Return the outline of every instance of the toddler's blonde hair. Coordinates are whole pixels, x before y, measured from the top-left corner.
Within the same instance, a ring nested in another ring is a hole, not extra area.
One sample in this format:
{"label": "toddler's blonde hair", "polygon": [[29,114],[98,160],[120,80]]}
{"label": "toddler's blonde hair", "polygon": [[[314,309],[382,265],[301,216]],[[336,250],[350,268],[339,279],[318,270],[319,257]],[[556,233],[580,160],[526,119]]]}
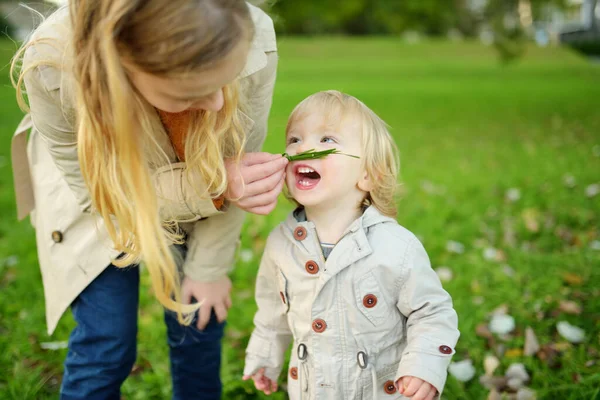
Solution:
{"label": "toddler's blonde hair", "polygon": [[290,116],[286,128],[286,135],[293,128],[294,124],[303,119],[309,114],[318,113],[324,115],[327,121],[340,124],[345,118],[352,118],[357,124],[359,128],[357,133],[361,135],[363,154],[361,160],[363,167],[367,173],[373,189],[368,193],[363,201],[362,207],[375,206],[382,214],[395,218],[397,214],[396,196],[398,184],[399,164],[399,154],[398,149],[388,130],[388,125],[361,101],[354,97],[335,90],[328,90],[313,94],[305,99],[295,107]]}

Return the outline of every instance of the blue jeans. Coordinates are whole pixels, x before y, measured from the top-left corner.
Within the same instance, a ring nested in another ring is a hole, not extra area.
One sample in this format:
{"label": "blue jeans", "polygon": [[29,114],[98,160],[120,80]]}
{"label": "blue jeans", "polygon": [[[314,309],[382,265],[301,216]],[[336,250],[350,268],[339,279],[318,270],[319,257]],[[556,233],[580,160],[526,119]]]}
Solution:
{"label": "blue jeans", "polygon": [[[61,400],[85,399],[90,400],[120,400],[120,387],[129,374],[136,360],[136,347],[139,283],[139,267],[121,269],[111,265],[90,284],[71,305],[73,315],[77,325],[71,333],[61,389]],[[180,325],[172,312],[165,312],[164,318],[167,328],[167,339],[170,350],[170,360],[174,400],[217,400],[221,398],[221,383],[220,379],[221,347],[224,325],[217,322],[214,312],[205,331],[198,331],[194,323],[188,327]]]}

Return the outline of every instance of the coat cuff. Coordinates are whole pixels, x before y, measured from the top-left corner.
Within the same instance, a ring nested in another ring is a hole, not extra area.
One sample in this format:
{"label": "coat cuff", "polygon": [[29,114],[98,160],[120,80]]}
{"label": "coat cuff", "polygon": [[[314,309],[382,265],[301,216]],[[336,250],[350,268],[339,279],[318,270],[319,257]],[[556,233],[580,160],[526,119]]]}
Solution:
{"label": "coat cuff", "polygon": [[429,339],[419,340],[418,345],[425,345],[421,347],[413,346],[406,349],[401,359],[396,375],[395,381],[405,376],[413,376],[429,383],[437,389],[439,396],[442,392],[447,378],[447,370],[455,350],[442,342],[438,343]]}
{"label": "coat cuff", "polygon": [[200,197],[198,191],[190,188],[188,183],[184,176],[185,170],[185,163],[175,163],[160,168],[155,171],[153,176],[153,180],[156,190],[158,199],[160,216],[164,220],[175,220],[179,222],[191,222],[218,214],[225,210],[227,205],[223,203],[218,210],[217,205],[210,196]]}
{"label": "coat cuff", "polygon": [[274,338],[270,340],[253,333],[248,344],[246,351],[246,355],[244,371],[244,375],[253,376],[259,369],[264,368],[266,376],[273,381],[277,381],[283,367],[284,359],[286,348],[281,347],[278,341]]}

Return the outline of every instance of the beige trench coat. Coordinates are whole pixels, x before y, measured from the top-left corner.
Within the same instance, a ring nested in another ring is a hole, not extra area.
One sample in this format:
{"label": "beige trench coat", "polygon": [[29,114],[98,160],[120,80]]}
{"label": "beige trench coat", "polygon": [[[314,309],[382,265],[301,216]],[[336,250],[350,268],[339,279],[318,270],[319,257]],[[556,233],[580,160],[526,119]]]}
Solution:
{"label": "beige trench coat", "polygon": [[423,247],[416,237],[393,219],[384,216],[371,206],[346,230],[325,262],[313,222],[307,222],[302,209],[297,209],[271,233],[268,239],[256,283],[256,300],[259,307],[254,319],[255,329],[248,344],[244,375],[251,375],[263,366],[267,377],[276,381],[284,364],[284,353],[293,340],[288,382],[289,399],[366,400],[401,399],[392,384],[404,375],[412,375],[431,383],[441,393],[445,384],[448,367],[458,338],[457,319],[449,294],[443,289]]}
{"label": "beige trench coat", "polygon": [[[37,246],[45,294],[47,327],[49,334],[53,332],[61,316],[78,294],[104,270],[118,254],[113,247],[101,218],[90,212],[91,204],[90,196],[81,174],[77,156],[77,140],[74,130],[73,101],[68,94],[73,85],[73,79],[67,68],[37,67],[25,75],[25,84],[30,104],[30,111],[18,128],[12,141],[12,158],[19,219],[31,213],[31,220],[36,229]],[[170,164],[157,167],[153,176],[161,208],[165,215],[175,215],[188,235],[188,255],[183,266],[186,275],[198,281],[212,281],[220,279],[231,269],[244,216],[242,211],[234,207],[223,213],[216,210],[210,198],[196,198],[195,193],[202,192],[203,188],[190,188],[182,177],[184,164],[178,162],[167,134],[163,130],[156,139],[170,159]],[[276,76],[277,58],[275,34],[272,21],[264,12],[254,6],[250,6],[256,32],[245,67],[241,74],[241,85],[246,102],[243,117],[248,136],[247,151],[259,151],[265,139],[268,118]],[[29,48],[24,57],[24,68],[41,58],[61,65],[70,33],[69,8],[63,7],[46,20],[35,33],[32,39],[53,39],[52,45],[39,43]]]}

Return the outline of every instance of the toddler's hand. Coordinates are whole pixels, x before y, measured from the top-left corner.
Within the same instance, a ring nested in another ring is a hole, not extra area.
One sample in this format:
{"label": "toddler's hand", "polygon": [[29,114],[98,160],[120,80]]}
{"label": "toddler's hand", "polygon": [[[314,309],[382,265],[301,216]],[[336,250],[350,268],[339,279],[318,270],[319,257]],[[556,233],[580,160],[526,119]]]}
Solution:
{"label": "toddler's hand", "polygon": [[399,393],[414,400],[433,400],[433,399],[437,393],[437,389],[427,382],[415,377],[411,376],[404,376],[396,382],[397,389]]}
{"label": "toddler's hand", "polygon": [[278,387],[276,382],[265,376],[264,375],[264,368],[260,368],[254,375],[250,376],[246,375],[242,377],[244,381],[252,378],[254,382],[256,389],[261,391],[268,395],[273,394],[271,393],[276,392]]}

